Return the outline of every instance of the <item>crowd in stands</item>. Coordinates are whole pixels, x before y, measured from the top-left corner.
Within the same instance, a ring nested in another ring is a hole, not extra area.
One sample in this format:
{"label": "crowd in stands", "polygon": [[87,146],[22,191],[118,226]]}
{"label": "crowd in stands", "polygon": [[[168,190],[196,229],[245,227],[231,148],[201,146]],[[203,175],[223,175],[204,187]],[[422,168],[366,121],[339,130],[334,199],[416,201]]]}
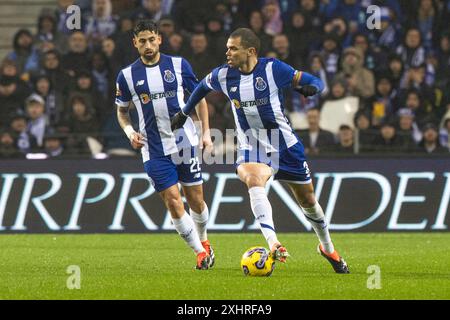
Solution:
{"label": "crowd in stands", "polygon": [[[50,157],[90,155],[100,151],[112,155],[135,155],[117,122],[114,103],[115,81],[118,72],[139,57],[132,43],[132,29],[137,20],[147,18],[158,21],[163,39],[161,51],[166,54],[182,56],[189,61],[198,78],[202,79],[215,67],[224,63],[227,36],[237,27],[250,27],[261,39],[260,56],[277,58],[293,66],[321,78],[326,85],[322,94],[307,99],[291,89],[285,93],[285,111],[302,140],[308,155],[345,154],[382,154],[393,153],[450,155],[450,0],[442,0],[156,0],[58,0],[58,9],[43,9],[37,20],[37,30],[35,34],[25,29],[18,30],[13,37],[13,50],[0,60],[0,158],[24,157],[31,153],[45,153]],[[223,130],[234,127],[229,103],[222,94],[214,93],[208,96],[211,127]],[[338,123],[334,132],[321,127],[321,112],[331,102],[337,115],[345,111],[349,97],[357,97],[357,109],[350,123]],[[67,7],[74,4],[82,8],[81,30],[70,30],[67,25]],[[371,25],[374,20],[367,8],[377,4],[380,20]],[[294,121],[299,114],[305,120],[303,126]],[[132,111],[132,118],[136,121],[137,113]]]}

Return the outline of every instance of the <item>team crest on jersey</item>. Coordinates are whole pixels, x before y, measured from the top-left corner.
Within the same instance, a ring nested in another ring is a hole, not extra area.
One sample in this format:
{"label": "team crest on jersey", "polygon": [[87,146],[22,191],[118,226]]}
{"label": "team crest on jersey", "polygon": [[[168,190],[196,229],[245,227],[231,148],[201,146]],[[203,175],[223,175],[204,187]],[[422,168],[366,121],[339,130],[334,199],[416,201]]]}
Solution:
{"label": "team crest on jersey", "polygon": [[164,80],[169,83],[171,83],[175,81],[175,75],[169,70],[165,70],[164,73]]}
{"label": "team crest on jersey", "polygon": [[263,78],[259,77],[256,78],[255,86],[258,91],[264,91],[267,87],[267,85]]}
{"label": "team crest on jersey", "polygon": [[241,108],[240,107],[240,103],[237,99],[233,99],[232,102],[236,108],[237,109]]}
{"label": "team crest on jersey", "polygon": [[145,104],[149,103],[150,102],[150,98],[148,94],[142,93],[144,94],[140,94],[140,96],[139,96],[142,103]]}

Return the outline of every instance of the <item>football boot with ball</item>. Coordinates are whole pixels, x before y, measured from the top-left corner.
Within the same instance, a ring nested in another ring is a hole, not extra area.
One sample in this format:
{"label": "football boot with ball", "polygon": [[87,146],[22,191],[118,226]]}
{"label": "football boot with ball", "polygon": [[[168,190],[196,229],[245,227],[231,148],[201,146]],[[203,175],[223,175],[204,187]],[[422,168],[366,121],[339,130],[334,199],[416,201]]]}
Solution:
{"label": "football boot with ball", "polygon": [[273,245],[271,249],[272,256],[274,260],[277,260],[283,263],[285,263],[288,257],[290,256],[285,247],[280,244],[281,243],[277,243]]}

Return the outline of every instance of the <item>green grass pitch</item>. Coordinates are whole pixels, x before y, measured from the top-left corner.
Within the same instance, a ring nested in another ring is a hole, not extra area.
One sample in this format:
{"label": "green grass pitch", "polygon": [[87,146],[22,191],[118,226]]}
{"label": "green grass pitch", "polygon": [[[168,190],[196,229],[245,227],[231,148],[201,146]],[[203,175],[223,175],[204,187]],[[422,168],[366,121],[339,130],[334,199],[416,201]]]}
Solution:
{"label": "green grass pitch", "polygon": [[[266,245],[262,235],[255,233],[230,234],[210,233],[210,239],[216,251],[216,264],[213,269],[205,271],[194,270],[195,256],[175,232],[169,234],[59,235],[0,235],[0,299],[165,299],[169,300],[252,299],[286,300],[291,299],[450,299],[450,233],[384,233],[372,234],[336,233],[332,235],[337,248],[349,264],[351,275],[336,275],[327,261],[316,253],[317,240],[313,233],[279,234],[279,238],[286,246],[292,257],[286,264],[277,263],[272,277],[245,277],[240,269],[240,257],[247,248],[257,245]],[[72,264],[80,267],[81,289],[67,289],[67,269]],[[367,270],[373,264],[380,268],[381,289],[368,289],[368,278],[374,275]]]}

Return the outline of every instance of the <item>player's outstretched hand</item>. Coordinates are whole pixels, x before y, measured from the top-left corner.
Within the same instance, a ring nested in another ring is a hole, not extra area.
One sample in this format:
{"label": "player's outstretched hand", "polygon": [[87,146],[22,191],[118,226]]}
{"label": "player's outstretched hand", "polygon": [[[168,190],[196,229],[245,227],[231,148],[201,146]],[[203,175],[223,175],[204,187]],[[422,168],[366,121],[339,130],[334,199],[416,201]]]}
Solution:
{"label": "player's outstretched hand", "polygon": [[183,111],[179,111],[179,112],[175,114],[171,121],[171,130],[174,131],[182,127],[186,121],[188,117],[188,116],[183,113]]}
{"label": "player's outstretched hand", "polygon": [[142,134],[137,132],[133,132],[130,136],[130,140],[131,146],[135,149],[140,149],[144,146],[145,138]]}
{"label": "player's outstretched hand", "polygon": [[306,85],[299,88],[296,88],[296,92],[297,91],[301,94],[306,97],[312,96],[318,93],[318,91],[317,87],[310,85]]}

